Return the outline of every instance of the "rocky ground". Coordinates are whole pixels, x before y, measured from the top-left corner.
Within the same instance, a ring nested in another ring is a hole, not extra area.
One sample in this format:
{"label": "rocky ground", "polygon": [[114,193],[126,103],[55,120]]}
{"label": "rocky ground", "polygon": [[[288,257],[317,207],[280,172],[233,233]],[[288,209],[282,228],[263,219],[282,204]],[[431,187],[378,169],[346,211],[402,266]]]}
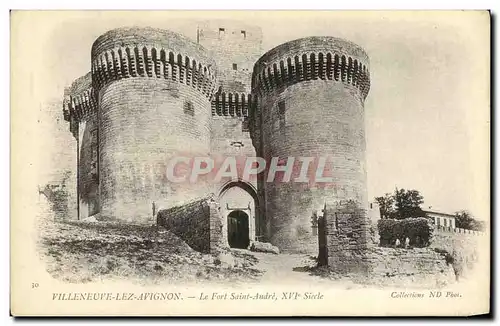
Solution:
{"label": "rocky ground", "polygon": [[153,227],[95,222],[56,222],[49,220],[40,222],[40,236],[38,242],[40,256],[46,262],[48,272],[57,279],[73,283],[83,283],[111,279],[124,279],[138,283],[149,283],[210,282],[230,281],[234,283],[245,282],[258,279],[263,273],[254,267],[258,261],[253,255],[243,252],[233,252],[226,254],[231,256],[230,265],[224,260],[197,252],[192,249],[179,238],[167,231]]}
{"label": "rocky ground", "polygon": [[[386,276],[379,280],[364,278],[359,280],[359,275],[340,275],[327,268],[316,268],[316,257],[302,254],[275,254],[267,252],[255,252],[239,249],[231,249],[216,257],[195,251],[179,238],[165,229],[154,226],[129,225],[97,222],[56,222],[50,218],[39,223],[40,235],[38,243],[40,256],[46,263],[48,272],[56,278],[67,282],[80,283],[121,279],[141,284],[206,283],[225,283],[230,282],[234,285],[251,283],[286,284],[326,284],[330,287],[347,289],[352,288],[379,286],[386,283]],[[397,278],[393,277],[388,281],[392,285]]]}
{"label": "rocky ground", "polygon": [[95,222],[56,222],[51,219],[39,222],[40,235],[38,243],[40,256],[46,263],[48,272],[57,279],[72,283],[83,283],[107,280],[125,279],[138,284],[189,283],[207,282],[220,283],[230,282],[234,285],[253,283],[285,284],[316,283],[335,282],[348,287],[354,286],[352,282],[346,281],[341,282],[324,271],[315,268],[316,262],[315,257],[302,254],[278,254],[251,251],[239,249],[231,249],[221,256],[216,257],[194,251],[183,241],[165,229],[143,226]]}

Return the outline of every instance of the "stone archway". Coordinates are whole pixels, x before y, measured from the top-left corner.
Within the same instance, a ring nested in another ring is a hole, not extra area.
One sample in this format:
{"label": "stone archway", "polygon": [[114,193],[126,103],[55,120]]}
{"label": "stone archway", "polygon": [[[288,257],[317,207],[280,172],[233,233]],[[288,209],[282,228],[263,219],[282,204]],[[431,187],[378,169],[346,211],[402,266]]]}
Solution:
{"label": "stone archway", "polygon": [[241,210],[235,210],[228,214],[227,218],[227,222],[228,242],[230,247],[235,248],[240,248],[245,249],[249,246],[250,242],[249,225],[249,215]]}
{"label": "stone archway", "polygon": [[222,186],[219,193],[220,212],[223,217],[223,234],[228,245],[232,246],[230,242],[230,234],[231,232],[229,223],[232,221],[235,222],[234,218],[238,218],[234,214],[239,214],[239,219],[247,219],[248,235],[249,242],[257,240],[259,235],[259,209],[255,187],[251,184],[239,180],[235,180],[227,183]]}

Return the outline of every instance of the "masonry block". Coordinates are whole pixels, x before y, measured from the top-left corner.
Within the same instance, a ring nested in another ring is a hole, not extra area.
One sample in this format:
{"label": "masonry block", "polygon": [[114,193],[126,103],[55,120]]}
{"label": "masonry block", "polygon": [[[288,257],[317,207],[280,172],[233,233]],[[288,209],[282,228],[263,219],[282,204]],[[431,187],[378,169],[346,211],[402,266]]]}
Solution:
{"label": "masonry block", "polygon": [[218,205],[212,197],[206,197],[186,204],[159,211],[157,217],[156,225],[166,228],[181,238],[193,249],[205,253],[216,253],[221,249],[227,247],[222,232],[222,218],[219,212]]}

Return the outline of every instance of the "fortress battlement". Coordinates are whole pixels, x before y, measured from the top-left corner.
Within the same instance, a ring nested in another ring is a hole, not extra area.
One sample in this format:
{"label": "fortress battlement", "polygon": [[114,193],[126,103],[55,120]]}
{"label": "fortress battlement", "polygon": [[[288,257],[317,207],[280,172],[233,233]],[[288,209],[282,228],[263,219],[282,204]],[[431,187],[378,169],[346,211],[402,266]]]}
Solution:
{"label": "fortress battlement", "polygon": [[251,107],[253,99],[251,94],[239,93],[227,93],[224,92],[215,94],[214,98],[212,101],[212,115],[223,116],[240,117],[245,118],[249,116],[249,111]]}
{"label": "fortress battlement", "polygon": [[123,78],[139,77],[162,78],[190,86],[199,91],[208,98],[212,96],[216,88],[216,64],[203,47],[176,33],[164,30],[148,28],[120,28],[106,33],[98,38],[94,43],[92,49],[92,78],[95,89],[100,89],[104,85]]}
{"label": "fortress battlement", "polygon": [[291,41],[278,46],[264,54],[255,64],[252,77],[252,92],[262,95],[302,81],[313,80],[330,80],[339,81],[356,87],[360,92],[363,99],[367,96],[370,87],[369,70],[369,60],[364,50],[352,42],[333,37],[309,37]]}
{"label": "fortress battlement", "polygon": [[72,117],[77,121],[84,121],[95,114],[96,114],[98,105],[95,93],[92,87],[85,90],[79,94],[71,95],[64,99],[63,104],[63,111],[64,117],[66,121],[70,121],[70,117]]}
{"label": "fortress battlement", "polygon": [[92,87],[92,77],[90,71],[89,73],[76,79],[64,92],[63,105],[63,113],[64,119],[68,122],[72,120],[78,122],[87,120],[97,112],[97,102],[96,95]]}

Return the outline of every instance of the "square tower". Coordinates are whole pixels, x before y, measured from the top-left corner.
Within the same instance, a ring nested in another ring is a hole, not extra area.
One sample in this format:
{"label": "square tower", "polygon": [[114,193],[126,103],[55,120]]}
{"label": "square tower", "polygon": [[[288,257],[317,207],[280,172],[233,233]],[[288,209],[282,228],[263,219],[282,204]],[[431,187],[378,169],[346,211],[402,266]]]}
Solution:
{"label": "square tower", "polygon": [[213,20],[199,23],[197,37],[198,43],[206,48],[217,63],[219,78],[222,87],[222,91],[228,93],[244,93],[249,94],[252,69],[255,63],[262,54],[262,32],[259,27],[248,25],[242,22],[227,20]]}

